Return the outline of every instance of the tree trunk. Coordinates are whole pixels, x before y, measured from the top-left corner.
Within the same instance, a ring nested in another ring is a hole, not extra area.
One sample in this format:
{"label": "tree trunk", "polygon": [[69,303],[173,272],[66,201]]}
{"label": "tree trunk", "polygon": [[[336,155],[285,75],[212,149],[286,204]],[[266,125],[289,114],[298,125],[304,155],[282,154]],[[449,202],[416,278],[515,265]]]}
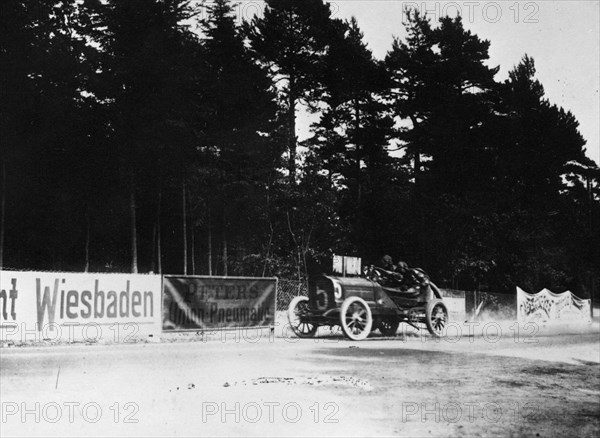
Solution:
{"label": "tree trunk", "polygon": [[152,232],[152,244],[151,271],[152,273],[156,272],[156,257],[157,249],[156,251],[157,243],[157,226],[156,221],[153,225]]}
{"label": "tree trunk", "polygon": [[183,239],[183,275],[187,275],[188,254],[187,251],[187,223],[186,219],[187,214],[186,209],[186,196],[185,175],[182,180],[182,217]]}
{"label": "tree trunk", "polygon": [[266,252],[265,259],[263,266],[262,276],[264,277],[266,274],[267,265],[269,261],[270,253],[273,240],[274,231],[272,223],[269,217],[269,229],[270,227],[269,239]]}
{"label": "tree trunk", "polygon": [[[420,138],[417,138],[412,146],[413,150],[413,167],[414,189],[413,191],[415,200],[414,205],[414,209],[416,218],[417,232],[417,236],[422,236],[425,232],[425,223],[424,210],[421,189],[421,178],[420,174],[421,169]],[[423,261],[428,259],[427,255],[429,251],[429,247],[425,243],[425,239],[419,238],[417,240],[417,250],[415,255],[415,259],[419,266],[423,263]],[[410,118],[413,125],[413,130],[417,130],[419,123],[414,115],[409,115]]]}
{"label": "tree trunk", "polygon": [[138,273],[137,241],[136,212],[135,185],[135,180],[133,168],[130,172],[130,217],[131,239],[132,273]]}
{"label": "tree trunk", "polygon": [[418,150],[414,150],[414,174],[415,184],[418,185],[419,175],[420,175],[421,163],[421,159],[420,154]]}
{"label": "tree trunk", "polygon": [[[420,172],[421,164],[421,159],[418,142],[417,140],[417,147],[413,142],[413,154],[414,160],[413,171],[415,183],[415,186],[418,186],[418,181]],[[418,126],[418,121],[414,115],[410,115],[410,118],[413,125],[413,130],[416,130]]]}
{"label": "tree trunk", "polygon": [[158,197],[156,217],[156,236],[157,240],[156,244],[157,258],[157,268],[158,274],[162,274],[162,260],[161,237],[161,215],[162,193],[162,186],[159,186]]}
{"label": "tree trunk", "polygon": [[355,162],[356,170],[357,198],[357,206],[360,206],[362,196],[361,177],[361,167],[362,149],[360,143],[360,104],[358,99],[354,99],[354,110],[355,114],[354,119],[355,128],[354,139],[356,151],[356,164]]}
{"label": "tree trunk", "polygon": [[272,243],[273,239],[274,231],[270,213],[270,199],[269,188],[267,185],[266,190],[266,213],[270,231],[269,236],[269,240],[267,246],[263,268],[262,275],[264,277],[266,273],[267,264],[269,260]]}
{"label": "tree trunk", "polygon": [[208,275],[210,276],[214,275],[212,273],[212,232],[210,216],[210,211],[209,209],[208,216],[208,243],[207,247],[208,255]]}
{"label": "tree trunk", "polygon": [[5,226],[5,219],[6,197],[6,166],[4,160],[2,163],[2,174],[1,187],[0,214],[0,269],[4,268],[3,267],[4,246]]}
{"label": "tree trunk", "polygon": [[85,216],[86,220],[86,228],[85,251],[85,263],[84,272],[89,272],[90,260],[90,254],[89,250],[90,246],[91,232],[91,226],[89,200],[87,203]]}
{"label": "tree trunk", "polygon": [[224,276],[228,276],[228,249],[227,236],[225,228],[224,227],[222,236],[223,242],[223,263],[224,267],[223,270]]}
{"label": "tree trunk", "polygon": [[191,264],[192,275],[195,275],[195,227],[196,226],[192,225],[191,236]]}
{"label": "tree trunk", "polygon": [[295,110],[296,100],[296,96],[293,90],[294,84],[293,85],[294,79],[292,75],[290,78],[290,90],[288,98],[288,111],[287,115],[288,121],[288,146],[289,152],[288,167],[290,183],[293,186],[296,182],[296,145],[297,147]]}

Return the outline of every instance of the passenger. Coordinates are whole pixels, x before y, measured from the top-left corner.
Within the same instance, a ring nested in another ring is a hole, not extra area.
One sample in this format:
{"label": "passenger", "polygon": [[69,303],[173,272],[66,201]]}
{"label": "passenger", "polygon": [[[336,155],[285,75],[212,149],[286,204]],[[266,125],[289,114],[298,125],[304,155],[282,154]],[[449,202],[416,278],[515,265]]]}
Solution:
{"label": "passenger", "polygon": [[387,271],[394,272],[396,268],[394,264],[393,265],[393,260],[391,256],[387,255],[384,255],[381,260],[381,267]]}
{"label": "passenger", "polygon": [[408,268],[405,262],[400,262],[401,266],[401,271],[398,271],[398,266],[394,265],[392,257],[388,255],[384,255],[381,260],[382,267],[385,272],[387,276],[384,286],[389,287],[398,287],[402,281],[404,276],[403,274],[405,267]]}
{"label": "passenger", "polygon": [[402,291],[406,291],[418,286],[426,286],[429,280],[426,274],[422,273],[419,270],[411,269],[406,262],[400,261],[395,265],[391,256],[386,255],[381,258],[381,271],[383,271],[384,275],[379,281],[382,286],[395,289]]}

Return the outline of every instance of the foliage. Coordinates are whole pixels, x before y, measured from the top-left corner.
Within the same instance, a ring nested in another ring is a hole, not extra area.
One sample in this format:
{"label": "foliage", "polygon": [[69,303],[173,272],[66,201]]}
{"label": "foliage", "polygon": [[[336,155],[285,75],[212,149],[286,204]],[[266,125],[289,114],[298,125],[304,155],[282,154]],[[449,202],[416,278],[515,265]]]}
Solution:
{"label": "foliage", "polygon": [[[488,66],[490,43],[467,30],[461,19],[444,17],[436,24],[414,11],[407,12],[406,38],[395,40],[384,60],[375,59],[356,20],[333,19],[329,5],[321,0],[267,0],[264,13],[239,26],[228,0],[212,2],[203,20],[191,2],[180,0],[109,0],[61,1],[21,0],[0,4],[0,111],[1,169],[0,263],[9,268],[114,271],[134,270],[221,275],[250,275],[301,278],[329,269],[333,253],[359,256],[372,263],[386,253],[426,270],[442,287],[514,291],[516,284],[528,289],[570,290],[582,297],[597,296],[600,277],[600,173],[597,164],[585,157],[585,145],[574,114],[549,102],[535,74],[535,61],[526,55],[502,83],[495,78],[498,68]],[[302,106],[319,115],[308,140],[298,145],[295,121]]]}

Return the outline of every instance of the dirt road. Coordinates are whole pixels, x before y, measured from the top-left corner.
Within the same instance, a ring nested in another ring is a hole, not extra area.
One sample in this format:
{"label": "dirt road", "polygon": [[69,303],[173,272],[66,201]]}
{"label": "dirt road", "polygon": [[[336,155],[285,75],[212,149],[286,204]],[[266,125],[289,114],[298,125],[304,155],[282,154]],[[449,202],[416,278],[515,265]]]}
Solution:
{"label": "dirt road", "polygon": [[229,333],[206,342],[167,342],[148,344],[0,348],[0,391],[2,436],[426,436],[598,436],[600,432],[600,358],[597,323],[579,332],[564,335],[541,331],[533,337],[506,330],[498,337],[493,331],[435,341],[428,337],[399,335],[394,338],[373,337],[361,342],[349,342],[338,336],[308,340],[266,335],[255,337]]}

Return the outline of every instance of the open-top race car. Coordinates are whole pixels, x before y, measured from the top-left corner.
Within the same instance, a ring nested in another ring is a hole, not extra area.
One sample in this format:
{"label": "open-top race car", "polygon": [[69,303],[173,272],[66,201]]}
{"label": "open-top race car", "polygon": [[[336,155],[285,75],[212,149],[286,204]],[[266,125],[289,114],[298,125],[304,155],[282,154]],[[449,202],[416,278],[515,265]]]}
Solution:
{"label": "open-top race car", "polygon": [[439,290],[429,279],[425,272],[417,268],[407,269],[401,274],[372,266],[365,270],[363,277],[339,277],[325,275],[309,280],[309,296],[297,296],[291,302],[288,309],[288,320],[293,331],[298,337],[305,338],[313,337],[320,326],[341,326],[343,333],[352,340],[362,340],[377,328],[384,336],[394,336],[401,321],[419,329],[426,327],[433,336],[441,337],[448,322],[448,312]]}

